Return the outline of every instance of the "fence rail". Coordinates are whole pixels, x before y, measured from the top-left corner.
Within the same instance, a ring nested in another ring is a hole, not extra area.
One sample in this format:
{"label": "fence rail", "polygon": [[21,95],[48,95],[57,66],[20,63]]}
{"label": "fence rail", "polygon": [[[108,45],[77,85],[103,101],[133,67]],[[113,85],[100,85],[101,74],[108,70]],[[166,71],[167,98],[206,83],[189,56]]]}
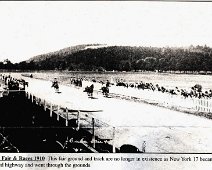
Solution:
{"label": "fence rail", "polygon": [[119,87],[120,89],[116,94],[112,88],[112,93],[109,93],[109,96],[122,99],[129,100],[137,101],[161,105],[162,106],[172,108],[181,108],[188,109],[192,111],[211,113],[212,111],[212,99],[210,98],[203,98],[189,97],[185,97],[180,95],[176,95],[149,90],[133,89],[127,89],[123,87]]}

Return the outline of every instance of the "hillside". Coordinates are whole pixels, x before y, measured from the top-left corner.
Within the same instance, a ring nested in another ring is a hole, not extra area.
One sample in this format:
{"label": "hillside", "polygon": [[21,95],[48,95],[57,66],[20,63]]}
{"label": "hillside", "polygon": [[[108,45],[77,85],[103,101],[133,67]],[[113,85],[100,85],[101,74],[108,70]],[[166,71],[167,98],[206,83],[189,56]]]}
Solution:
{"label": "hillside", "polygon": [[157,71],[161,72],[166,71],[194,72],[207,71],[212,72],[212,58],[211,51],[212,53],[212,48],[205,46],[192,46],[185,48],[175,48],[165,47],[161,48],[155,47],[143,47],[121,46],[109,46],[98,44],[88,44],[86,45],[82,45],[74,46],[62,49],[58,51],[53,52],[36,56],[26,61],[16,64],[12,65],[11,63],[7,64],[0,63],[0,68],[27,70],[67,70],[74,71],[78,70],[95,71],[103,71],[105,70],[110,71],[114,70],[121,71]]}
{"label": "hillside", "polygon": [[83,45],[80,45],[69,47],[53,52],[48,53],[35,56],[26,61],[27,63],[34,62],[41,62],[41,61],[49,59],[49,58],[58,57],[62,58],[68,55],[72,55],[71,54],[79,51],[82,50],[86,49],[90,47],[91,48],[95,47],[102,46],[101,44],[87,44]]}

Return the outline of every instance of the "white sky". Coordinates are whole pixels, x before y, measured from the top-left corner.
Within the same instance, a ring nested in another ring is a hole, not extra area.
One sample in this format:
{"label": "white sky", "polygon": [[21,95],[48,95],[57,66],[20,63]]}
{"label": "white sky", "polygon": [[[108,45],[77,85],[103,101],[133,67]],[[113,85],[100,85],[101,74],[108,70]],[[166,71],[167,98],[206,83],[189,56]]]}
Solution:
{"label": "white sky", "polygon": [[91,2],[84,1],[73,2],[69,1],[58,2],[33,1],[29,2],[0,2],[0,61],[7,58],[13,62],[17,62],[28,59],[36,55],[56,50],[74,45],[90,43],[101,43],[111,45],[153,46],[174,46],[205,45],[212,46],[212,3],[186,2],[141,2],[135,1],[117,2],[107,1]]}

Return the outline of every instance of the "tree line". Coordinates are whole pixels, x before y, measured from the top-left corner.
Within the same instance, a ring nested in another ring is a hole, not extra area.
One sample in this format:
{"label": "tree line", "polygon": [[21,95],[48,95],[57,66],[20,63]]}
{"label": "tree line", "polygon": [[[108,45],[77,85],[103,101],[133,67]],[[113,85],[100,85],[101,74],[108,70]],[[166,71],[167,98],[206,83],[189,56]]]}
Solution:
{"label": "tree line", "polygon": [[0,69],[32,70],[54,70],[85,71],[113,71],[111,70],[120,71],[157,71],[161,72],[168,71],[193,72],[206,71],[212,71],[212,53],[211,55],[212,48],[205,46],[191,46],[187,48],[174,48],[166,47],[162,48],[154,47],[141,47],[119,46],[108,46],[110,47],[94,48],[78,48],[71,52],[66,50],[61,50],[59,51],[41,55],[39,57],[35,57],[29,60],[14,64],[7,60],[3,62],[0,62]]}

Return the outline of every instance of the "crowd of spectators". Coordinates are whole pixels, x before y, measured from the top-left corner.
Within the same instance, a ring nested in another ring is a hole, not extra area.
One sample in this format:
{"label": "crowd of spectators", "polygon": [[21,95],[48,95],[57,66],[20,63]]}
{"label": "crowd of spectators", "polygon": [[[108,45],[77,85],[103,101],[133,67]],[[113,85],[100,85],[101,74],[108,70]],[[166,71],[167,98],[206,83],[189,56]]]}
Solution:
{"label": "crowd of spectators", "polygon": [[4,75],[0,74],[1,80],[4,81],[5,85],[7,85],[9,90],[25,90],[26,85],[28,88],[28,82],[27,82],[23,79],[18,79],[14,78],[9,75]]}
{"label": "crowd of spectators", "polygon": [[197,84],[190,88],[190,90],[182,89],[181,89],[177,87],[170,89],[164,87],[159,85],[159,84],[154,85],[151,83],[146,83],[142,81],[139,83],[127,83],[122,81],[124,80],[119,80],[116,82],[116,86],[121,86],[129,88],[135,88],[143,90],[149,89],[147,90],[157,91],[163,93],[168,93],[172,95],[180,95],[186,98],[190,97],[191,98],[195,97],[196,98],[212,98],[212,90],[210,89],[207,91],[203,91],[202,86],[198,84]]}
{"label": "crowd of spectators", "polygon": [[105,81],[100,80],[93,78],[88,78],[84,77],[82,78],[78,78],[72,77],[71,80],[71,84],[73,84],[77,86],[82,87],[82,82],[85,81],[89,81],[102,84],[103,87],[101,89],[104,95],[106,91],[107,96],[109,92],[109,87],[113,85],[118,86],[120,86],[128,88],[136,88],[140,90],[148,90],[155,91],[163,93],[165,93],[173,95],[180,95],[186,98],[190,97],[191,98],[212,98],[212,91],[211,89],[204,91],[203,90],[202,86],[198,84],[195,85],[189,89],[182,89],[178,87],[172,88],[167,88],[158,84],[148,83],[141,81],[139,83],[131,82],[126,82],[122,79],[118,79],[114,82],[110,82],[109,80]]}

